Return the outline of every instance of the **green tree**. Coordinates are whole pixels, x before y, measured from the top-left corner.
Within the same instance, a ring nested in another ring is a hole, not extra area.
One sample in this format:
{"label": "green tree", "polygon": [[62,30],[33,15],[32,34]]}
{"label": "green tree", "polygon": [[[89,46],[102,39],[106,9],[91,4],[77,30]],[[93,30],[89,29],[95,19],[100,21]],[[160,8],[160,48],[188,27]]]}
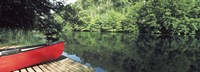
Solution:
{"label": "green tree", "polygon": [[[75,26],[76,27],[72,28],[69,26],[68,26],[69,24],[65,24],[66,28],[64,29],[72,29],[80,31],[124,31],[137,32],[136,19],[136,12],[137,11],[133,12],[134,11],[130,12],[129,13],[130,9],[135,9],[140,7],[136,6],[132,6],[138,4],[132,1],[125,0],[114,1],[116,0],[85,0],[79,0],[74,4],[70,6],[74,9],[73,10],[78,14],[76,15],[72,15],[75,17],[80,21],[81,21],[82,24],[73,22],[71,24]],[[73,17],[70,17],[69,15],[69,17],[73,19]],[[132,13],[132,12],[135,13],[133,15]],[[133,16],[128,16],[131,15]],[[65,11],[67,11],[66,9]],[[66,12],[65,14],[67,14]],[[135,20],[132,20],[133,19]]]}
{"label": "green tree", "polygon": [[0,28],[5,28],[16,29],[33,30],[48,31],[55,31],[60,29],[59,25],[57,25],[54,21],[52,16],[50,10],[54,10],[60,6],[52,4],[49,0],[15,0],[1,0],[0,3]]}
{"label": "green tree", "polygon": [[191,14],[191,12],[195,12],[197,11],[193,11],[194,7],[198,7],[197,0],[187,1],[189,0],[178,0],[174,1],[162,0],[152,0],[154,1],[149,1],[145,2],[144,6],[143,7],[139,12],[138,23],[139,29],[140,27],[140,32],[149,33],[154,33],[171,34],[195,34],[196,31],[200,29],[196,28],[197,26],[198,28],[198,24],[196,22],[192,23],[191,23],[193,19],[192,20],[189,16],[195,15],[193,16],[197,16],[199,15]]}

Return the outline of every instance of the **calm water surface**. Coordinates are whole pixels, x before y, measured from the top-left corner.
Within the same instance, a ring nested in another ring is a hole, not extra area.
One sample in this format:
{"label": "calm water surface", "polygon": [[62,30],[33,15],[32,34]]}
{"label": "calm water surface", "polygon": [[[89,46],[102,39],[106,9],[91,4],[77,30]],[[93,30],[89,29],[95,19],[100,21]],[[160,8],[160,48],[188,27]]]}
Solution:
{"label": "calm water surface", "polygon": [[65,53],[63,55],[73,59],[86,65],[92,67],[97,71],[95,72],[199,72],[200,70],[200,42],[199,37],[191,36],[170,36],[148,35],[144,35],[146,34],[140,35],[135,34],[117,33],[108,33],[86,32],[69,32],[67,33],[66,33],[64,37],[63,37],[67,44],[66,45]]}

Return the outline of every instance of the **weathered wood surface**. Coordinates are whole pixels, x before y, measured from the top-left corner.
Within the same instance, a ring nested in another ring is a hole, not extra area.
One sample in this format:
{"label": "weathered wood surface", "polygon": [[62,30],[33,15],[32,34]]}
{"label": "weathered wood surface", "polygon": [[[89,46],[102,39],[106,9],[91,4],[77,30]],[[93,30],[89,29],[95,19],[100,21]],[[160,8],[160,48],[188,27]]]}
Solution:
{"label": "weathered wood surface", "polygon": [[[54,60],[40,64],[29,67],[14,71],[12,72],[95,72],[93,69],[84,65],[69,58],[62,56],[61,57],[55,60]],[[19,46],[3,46],[5,47],[0,47],[0,49],[9,48],[14,48]]]}
{"label": "weathered wood surface", "polygon": [[64,57],[64,59],[62,55],[62,58],[57,58],[59,59],[48,62],[37,65],[22,69],[15,71],[13,72],[94,72],[94,71],[93,69],[82,64],[78,62],[76,62],[71,59]]}

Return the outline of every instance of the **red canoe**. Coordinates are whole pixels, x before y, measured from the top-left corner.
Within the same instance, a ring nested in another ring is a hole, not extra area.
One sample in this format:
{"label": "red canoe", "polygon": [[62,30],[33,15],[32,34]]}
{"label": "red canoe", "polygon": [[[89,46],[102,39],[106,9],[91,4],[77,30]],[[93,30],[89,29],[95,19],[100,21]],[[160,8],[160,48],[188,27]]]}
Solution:
{"label": "red canoe", "polygon": [[39,45],[26,47],[20,48],[16,48],[4,50],[0,50],[0,56],[1,54],[0,61],[0,72],[8,72],[13,71],[26,67],[30,66],[44,62],[54,59],[58,58],[62,53],[64,50],[64,43],[63,41],[61,42],[55,42],[49,45],[43,44],[44,45]]}

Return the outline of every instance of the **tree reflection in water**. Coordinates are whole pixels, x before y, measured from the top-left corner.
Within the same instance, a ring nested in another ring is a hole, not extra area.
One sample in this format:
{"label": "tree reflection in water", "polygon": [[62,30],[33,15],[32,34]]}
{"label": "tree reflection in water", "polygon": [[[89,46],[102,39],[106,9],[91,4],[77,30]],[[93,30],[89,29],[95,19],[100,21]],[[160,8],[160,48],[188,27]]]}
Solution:
{"label": "tree reflection in water", "polygon": [[108,71],[109,72],[191,72],[200,71],[200,42],[198,37],[192,36],[170,36],[150,35],[146,35],[144,34],[140,35],[135,34],[115,33],[107,33],[87,32],[74,32],[70,33],[66,33],[64,37],[63,37],[66,41],[67,43],[66,52],[71,54],[75,54],[81,58],[85,63],[89,63],[94,67],[100,67]]}

